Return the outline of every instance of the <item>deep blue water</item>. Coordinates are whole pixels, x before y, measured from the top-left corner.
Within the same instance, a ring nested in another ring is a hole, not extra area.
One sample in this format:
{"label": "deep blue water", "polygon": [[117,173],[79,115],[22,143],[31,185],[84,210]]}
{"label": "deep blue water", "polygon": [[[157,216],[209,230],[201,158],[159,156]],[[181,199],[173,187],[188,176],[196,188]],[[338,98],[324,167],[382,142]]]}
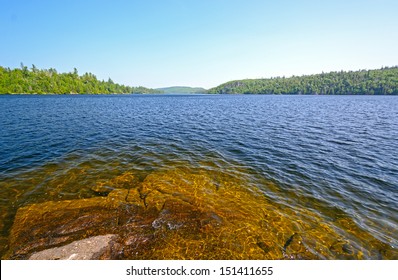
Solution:
{"label": "deep blue water", "polygon": [[[21,95],[17,96],[0,96],[0,187],[3,235],[7,235],[13,214],[18,207],[34,202],[50,199],[65,199],[87,195],[81,188],[95,178],[132,169],[143,177],[150,172],[180,166],[188,166],[233,173],[246,178],[249,187],[260,188],[266,196],[282,207],[297,209],[304,208],[317,212],[327,221],[342,215],[350,217],[359,227],[392,248],[398,248],[398,98],[387,96],[277,96],[251,95],[174,95],[30,96]],[[76,175],[80,169],[89,170],[79,183],[73,180],[73,186],[68,185],[64,175],[69,171]],[[279,188],[270,190],[263,184],[263,180],[274,182]],[[57,185],[57,191],[48,192]]]}

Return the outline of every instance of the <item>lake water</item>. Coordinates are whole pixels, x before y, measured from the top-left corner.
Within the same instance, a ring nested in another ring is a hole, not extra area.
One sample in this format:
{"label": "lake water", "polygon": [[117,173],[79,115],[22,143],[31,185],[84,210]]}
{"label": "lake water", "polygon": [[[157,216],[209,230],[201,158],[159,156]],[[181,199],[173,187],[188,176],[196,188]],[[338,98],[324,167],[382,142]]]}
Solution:
{"label": "lake water", "polygon": [[[386,96],[270,96],[248,95],[175,95],[21,96],[0,96],[0,222],[2,254],[9,248],[10,233],[17,210],[24,206],[52,201],[61,201],[96,197],[92,187],[99,186],[129,188],[129,184],[117,185],[114,179],[133,175],[135,184],[142,184],[148,181],[165,183],[187,196],[201,186],[205,195],[207,188],[236,189],[236,210],[233,202],[228,209],[218,215],[227,225],[228,213],[245,209],[264,212],[264,218],[254,222],[246,221],[258,231],[256,244],[264,255],[255,255],[256,249],[241,248],[240,254],[225,255],[224,258],[251,258],[250,251],[257,258],[282,258],[307,257],[306,253],[288,255],[288,250],[300,250],[311,253],[310,258],[343,259],[398,259],[398,98]],[[209,202],[215,214],[218,196],[210,194],[208,198],[195,198],[201,206]],[[278,249],[274,249],[258,239],[261,234]],[[231,235],[239,241],[238,227],[232,227]],[[178,238],[186,240],[185,232]],[[190,240],[202,239],[190,236]]]}

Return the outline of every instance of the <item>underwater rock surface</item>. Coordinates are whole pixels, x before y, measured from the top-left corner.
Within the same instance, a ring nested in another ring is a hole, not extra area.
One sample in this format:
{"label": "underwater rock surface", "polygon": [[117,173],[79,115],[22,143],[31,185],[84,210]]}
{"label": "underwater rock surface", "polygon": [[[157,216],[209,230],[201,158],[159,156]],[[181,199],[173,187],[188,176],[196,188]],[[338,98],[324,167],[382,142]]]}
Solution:
{"label": "underwater rock surface", "polygon": [[[259,190],[243,188],[238,178],[221,177],[214,179],[210,174],[203,172],[189,172],[183,169],[151,173],[141,183],[130,173],[117,177],[116,183],[111,186],[95,186],[94,190],[98,196],[84,199],[53,201],[29,205],[18,209],[11,231],[6,259],[257,259],[331,259],[396,258],[398,253],[376,239],[371,240],[374,244],[374,252],[364,248],[359,240],[357,244],[346,240],[330,225],[325,223],[319,216],[305,209],[294,214],[288,209],[282,209],[274,204]],[[347,219],[343,218],[339,223],[346,223],[353,227]]]}

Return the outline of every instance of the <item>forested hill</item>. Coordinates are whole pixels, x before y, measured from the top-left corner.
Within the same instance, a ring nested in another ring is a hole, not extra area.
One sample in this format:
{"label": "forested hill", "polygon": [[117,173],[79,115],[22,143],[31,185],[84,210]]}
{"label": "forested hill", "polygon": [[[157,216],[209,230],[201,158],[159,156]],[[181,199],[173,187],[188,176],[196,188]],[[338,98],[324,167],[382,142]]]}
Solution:
{"label": "forested hill", "polygon": [[312,75],[286,78],[284,77],[279,77],[267,79],[256,79],[238,80],[225,83],[209,90],[208,93],[219,94],[313,94],[334,95],[357,94],[384,95],[398,95],[398,66],[393,67],[388,67],[376,70],[366,70],[343,72],[334,72]]}
{"label": "forested hill", "polygon": [[109,78],[108,81],[99,81],[93,73],[86,73],[80,76],[76,68],[75,68],[73,72],[65,73],[58,73],[54,68],[39,70],[33,64],[31,70],[22,64],[21,63],[21,68],[12,69],[6,68],[0,66],[0,94],[15,93],[22,93],[29,94],[33,93],[40,94],[99,94],[122,93],[152,93],[157,91],[143,87],[134,87],[126,86],[115,83]]}

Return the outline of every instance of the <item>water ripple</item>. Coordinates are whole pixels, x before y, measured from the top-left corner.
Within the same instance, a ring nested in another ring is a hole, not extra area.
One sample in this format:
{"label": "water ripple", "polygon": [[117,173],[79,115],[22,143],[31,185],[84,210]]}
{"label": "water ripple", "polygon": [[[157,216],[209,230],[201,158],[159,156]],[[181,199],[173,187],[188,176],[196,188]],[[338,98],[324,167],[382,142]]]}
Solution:
{"label": "water ripple", "polygon": [[[333,221],[339,216],[348,216],[361,228],[386,244],[397,247],[398,221],[398,99],[393,97],[349,96],[339,97],[325,96],[190,96],[0,96],[0,190],[2,194],[1,208],[7,209],[41,200],[43,195],[53,199],[90,196],[88,187],[101,180],[132,170],[142,179],[153,171],[181,167],[190,167],[220,174],[226,174],[247,179],[247,188],[260,188],[268,198],[281,207],[295,210],[305,208],[316,212],[328,220]],[[333,224],[345,238],[351,238],[355,246],[361,243],[348,232]]]}

